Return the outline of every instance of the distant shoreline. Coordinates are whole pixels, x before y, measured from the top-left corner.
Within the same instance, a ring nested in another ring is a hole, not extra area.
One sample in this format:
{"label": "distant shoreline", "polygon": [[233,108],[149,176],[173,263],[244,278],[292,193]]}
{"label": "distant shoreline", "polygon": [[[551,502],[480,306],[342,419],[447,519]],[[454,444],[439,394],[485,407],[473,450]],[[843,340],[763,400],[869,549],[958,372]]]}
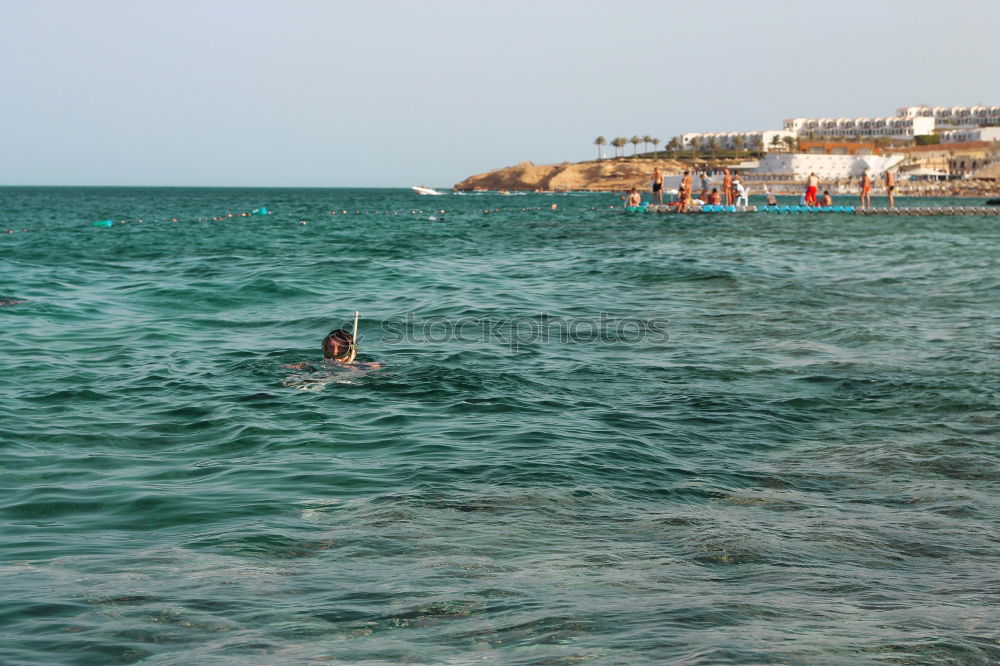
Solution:
{"label": "distant shoreline", "polygon": [[[452,189],[461,192],[480,191],[535,192],[621,192],[634,188],[647,193],[651,191],[651,179],[654,168],[658,168],[666,176],[674,176],[693,167],[675,160],[617,159],[553,165],[537,165],[527,162],[474,175],[454,185]],[[897,196],[929,197],[996,197],[1000,192],[1000,186],[995,182],[979,180],[925,181],[901,181],[896,186]],[[744,182],[752,193],[761,193],[765,184],[772,192],[790,195],[799,194],[805,187],[804,181],[795,180],[759,181],[749,175]],[[827,189],[841,196],[857,194],[857,179],[840,179],[820,185],[820,190]],[[886,192],[881,182],[875,181],[873,195]],[[731,169],[739,164],[729,164]]]}

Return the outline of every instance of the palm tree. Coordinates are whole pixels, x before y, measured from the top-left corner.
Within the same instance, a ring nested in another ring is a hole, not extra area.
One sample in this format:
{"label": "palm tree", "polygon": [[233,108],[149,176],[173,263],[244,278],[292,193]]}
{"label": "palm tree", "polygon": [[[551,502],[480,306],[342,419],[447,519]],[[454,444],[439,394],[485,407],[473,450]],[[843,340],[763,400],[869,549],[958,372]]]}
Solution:
{"label": "palm tree", "polygon": [[637,135],[633,135],[629,141],[633,146],[633,156],[637,155],[636,154],[638,144],[641,143],[641,139]]}
{"label": "palm tree", "polygon": [[714,157],[714,154],[718,146],[718,142],[715,136],[709,138],[708,145],[709,149]]}
{"label": "palm tree", "polygon": [[620,156],[623,152],[622,150],[627,143],[627,139],[623,137],[616,137],[613,142],[613,146],[620,150],[616,154],[616,156]]}
{"label": "palm tree", "polygon": [[658,153],[658,146],[661,142],[662,141],[658,138],[654,137],[650,140],[654,147],[654,153]]}
{"label": "palm tree", "polygon": [[775,134],[772,138],[771,142],[772,148],[777,148],[782,142],[782,138]]}
{"label": "palm tree", "polygon": [[642,139],[644,146],[644,152],[648,152],[648,144],[653,141],[651,136],[647,134],[642,137]]}
{"label": "palm tree", "polygon": [[785,136],[782,140],[785,144],[789,151],[794,150],[796,143],[796,139],[790,136]]}
{"label": "palm tree", "polygon": [[594,144],[598,147],[598,160],[600,160],[602,152],[602,147],[608,142],[604,136],[599,136],[594,140]]}
{"label": "palm tree", "polygon": [[733,138],[733,142],[737,150],[741,151],[745,143],[745,140],[743,136],[738,135]]}
{"label": "palm tree", "polygon": [[667,144],[666,148],[671,151],[675,151],[679,150],[682,144],[680,137],[675,136],[670,139]]}

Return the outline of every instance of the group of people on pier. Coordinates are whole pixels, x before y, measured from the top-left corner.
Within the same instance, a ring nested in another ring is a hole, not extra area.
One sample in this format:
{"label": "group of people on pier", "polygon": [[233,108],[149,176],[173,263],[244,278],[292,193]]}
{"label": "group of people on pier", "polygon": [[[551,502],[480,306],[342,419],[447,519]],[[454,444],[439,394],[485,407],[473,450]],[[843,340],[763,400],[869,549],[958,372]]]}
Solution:
{"label": "group of people on pier", "polygon": [[[700,202],[707,204],[748,205],[748,191],[737,172],[724,167],[723,174],[722,192],[717,188],[713,188],[709,191],[710,180],[707,173],[703,171],[699,172],[701,190],[698,196]],[[678,188],[677,200],[669,204],[677,207],[677,212],[685,213],[694,201],[693,194],[693,180],[691,170],[685,170]],[[653,173],[653,204],[663,205],[663,175],[657,166]],[[631,188],[628,205],[634,206],[641,204],[641,197],[636,188]]]}
{"label": "group of people on pier", "polygon": [[[816,173],[812,172],[807,179],[805,192],[802,199],[801,204],[811,206],[832,206],[832,200],[828,191],[824,191],[822,199],[817,202],[817,194],[819,183],[819,179]],[[861,208],[871,208],[871,192],[873,181],[871,174],[866,168],[859,180],[859,196]],[[887,169],[883,175],[885,188],[888,198],[889,208],[895,208],[895,201],[894,201],[896,182],[895,174]]]}
{"label": "group of people on pier", "polygon": [[[709,192],[709,175],[704,171],[699,172],[701,190],[697,198],[701,204],[720,205],[748,205],[748,190],[737,172],[725,167],[722,172],[723,179],[721,188],[713,187]],[[822,207],[828,207],[833,205],[832,197],[827,189],[819,196],[819,176],[813,171],[806,180],[805,190],[800,200],[800,205]],[[669,203],[682,213],[687,212],[694,201],[692,172],[686,169],[683,173],[678,189],[676,200]],[[859,180],[860,194],[860,207],[865,208],[871,207],[871,191],[874,179],[866,169]],[[663,193],[664,181],[662,171],[657,167],[653,170],[652,187],[654,204],[663,205]],[[894,197],[896,182],[895,175],[886,169],[883,176],[890,209],[895,207]],[[636,187],[629,190],[626,206],[633,207],[641,205],[641,195]],[[764,193],[767,206],[777,205],[777,199],[764,185]]]}

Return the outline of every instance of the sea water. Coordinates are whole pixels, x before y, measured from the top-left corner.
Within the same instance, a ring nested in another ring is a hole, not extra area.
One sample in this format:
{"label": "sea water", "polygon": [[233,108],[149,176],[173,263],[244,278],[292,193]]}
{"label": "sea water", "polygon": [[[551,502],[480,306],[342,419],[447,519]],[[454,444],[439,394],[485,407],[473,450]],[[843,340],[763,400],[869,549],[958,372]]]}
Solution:
{"label": "sea water", "polygon": [[[405,190],[10,188],[0,190],[0,241],[0,662],[7,664],[495,664],[994,663],[1000,660],[1000,414],[1000,283],[998,218],[747,214],[704,216],[624,215],[616,194],[417,196]],[[361,358],[382,368],[339,369],[323,366],[318,345],[331,329],[350,325],[358,309]],[[900,200],[900,205],[969,205],[980,202]],[[316,371],[284,368],[306,360]]]}

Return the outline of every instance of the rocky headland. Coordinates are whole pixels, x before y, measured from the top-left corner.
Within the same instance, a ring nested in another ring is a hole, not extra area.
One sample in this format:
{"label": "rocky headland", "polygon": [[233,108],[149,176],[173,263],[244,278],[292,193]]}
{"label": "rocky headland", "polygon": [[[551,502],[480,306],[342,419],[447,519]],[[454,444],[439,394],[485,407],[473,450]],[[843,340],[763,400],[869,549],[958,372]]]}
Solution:
{"label": "rocky headland", "polygon": [[609,159],[600,161],[551,165],[536,165],[529,161],[472,176],[454,185],[453,189],[459,191],[487,190],[516,191],[621,191],[632,187],[648,189],[654,168],[658,166],[664,175],[680,173],[685,167],[681,162],[666,159],[658,160],[645,159],[641,160]]}

